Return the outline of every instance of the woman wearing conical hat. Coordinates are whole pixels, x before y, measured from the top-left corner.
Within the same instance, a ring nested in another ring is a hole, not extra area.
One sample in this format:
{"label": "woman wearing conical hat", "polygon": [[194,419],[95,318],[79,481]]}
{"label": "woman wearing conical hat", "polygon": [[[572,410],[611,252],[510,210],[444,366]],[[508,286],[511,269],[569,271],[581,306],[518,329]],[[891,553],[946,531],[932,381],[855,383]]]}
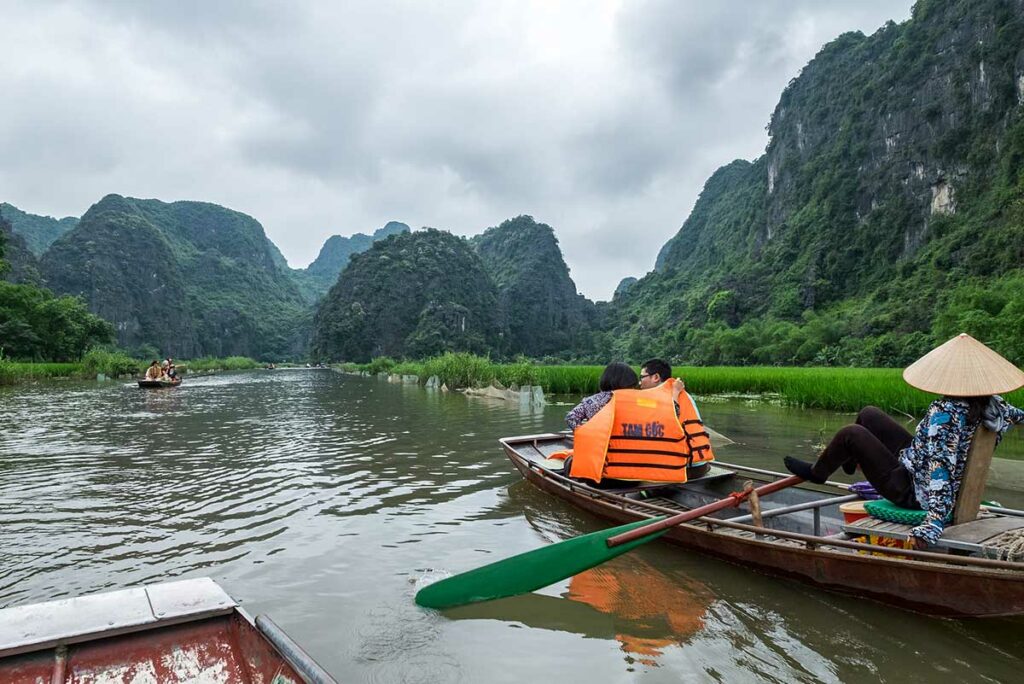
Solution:
{"label": "woman wearing conical hat", "polygon": [[1004,358],[967,334],[961,334],[933,350],[904,370],[903,377],[908,384],[924,391],[943,395],[932,403],[913,435],[879,409],[868,406],[858,414],[855,424],[841,429],[813,464],[790,457],[785,458],[786,469],[811,482],[822,483],[841,466],[850,475],[859,466],[867,479],[881,495],[901,507],[926,510],[925,520],[911,531],[916,546],[922,548],[937,542],[954,508],[970,445],[976,429],[982,423],[1000,437],[1012,426],[1024,422],[1024,411],[1005,402],[998,394],[1024,387],[1024,373]]}

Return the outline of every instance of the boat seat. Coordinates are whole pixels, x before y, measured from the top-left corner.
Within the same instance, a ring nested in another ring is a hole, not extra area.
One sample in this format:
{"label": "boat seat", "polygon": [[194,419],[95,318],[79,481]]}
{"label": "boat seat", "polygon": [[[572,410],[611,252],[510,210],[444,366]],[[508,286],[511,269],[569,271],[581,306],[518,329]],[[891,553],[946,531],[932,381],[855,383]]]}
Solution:
{"label": "boat seat", "polygon": [[[950,526],[945,529],[936,546],[943,549],[973,553],[983,557],[1000,558],[1004,555],[999,548],[989,543],[1007,531],[1024,530],[1024,518],[1015,516],[1001,516],[983,513],[981,517],[969,522]],[[872,535],[905,541],[909,538],[913,525],[892,522],[871,518],[864,518],[842,526],[843,531],[856,536]]]}

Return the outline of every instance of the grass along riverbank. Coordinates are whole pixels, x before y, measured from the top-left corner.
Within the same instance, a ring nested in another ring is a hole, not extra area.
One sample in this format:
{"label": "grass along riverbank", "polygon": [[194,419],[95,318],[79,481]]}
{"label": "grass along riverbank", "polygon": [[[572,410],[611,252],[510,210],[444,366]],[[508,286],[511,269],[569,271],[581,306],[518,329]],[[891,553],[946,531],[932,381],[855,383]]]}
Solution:
{"label": "grass along riverbank", "polygon": [[[80,362],[21,362],[0,358],[0,386],[63,378],[91,380],[103,375],[111,378],[130,377],[141,377],[150,361],[134,359],[118,350],[94,349],[86,353]],[[175,362],[180,374],[229,370],[240,370],[260,368],[262,364],[250,358],[236,356],[223,358],[206,357]]]}
{"label": "grass along riverbank", "polygon": [[[856,411],[867,405],[875,405],[887,411],[915,415],[921,415],[935,396],[913,389],[903,381],[901,369],[877,368],[791,367],[733,367],[729,366],[689,367],[674,367],[674,374],[684,379],[689,392],[698,395],[729,394],[755,394],[776,398],[786,405],[842,411]],[[583,395],[597,392],[603,366],[547,366],[525,362],[498,365],[485,358],[463,353],[451,353],[418,362],[398,362],[383,356],[367,364],[343,364],[341,368],[351,371],[382,372],[418,376],[421,383],[435,375],[451,388],[485,385],[497,380],[505,385],[540,385],[546,393]],[[1024,404],[1024,390],[1007,394],[1007,399],[1016,405]]]}

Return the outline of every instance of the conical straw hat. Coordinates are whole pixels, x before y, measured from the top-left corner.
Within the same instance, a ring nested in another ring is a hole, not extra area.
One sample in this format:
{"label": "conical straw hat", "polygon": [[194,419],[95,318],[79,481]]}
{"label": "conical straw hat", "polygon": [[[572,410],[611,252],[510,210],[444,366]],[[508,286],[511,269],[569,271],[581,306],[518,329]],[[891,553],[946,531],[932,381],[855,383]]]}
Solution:
{"label": "conical straw hat", "polygon": [[903,377],[908,384],[924,391],[942,395],[967,397],[1005,393],[1024,386],[1024,373],[1003,357],[966,333],[961,333],[919,359],[904,370]]}

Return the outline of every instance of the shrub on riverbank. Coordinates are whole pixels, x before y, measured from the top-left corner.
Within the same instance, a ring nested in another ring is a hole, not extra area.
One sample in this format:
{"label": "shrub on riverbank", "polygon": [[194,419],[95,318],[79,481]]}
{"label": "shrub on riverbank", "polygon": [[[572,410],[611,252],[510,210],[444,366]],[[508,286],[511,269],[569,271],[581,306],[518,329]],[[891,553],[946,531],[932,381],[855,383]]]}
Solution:
{"label": "shrub on riverbank", "polygon": [[81,373],[88,377],[103,374],[109,377],[115,377],[140,375],[146,363],[132,358],[120,350],[113,350],[102,348],[92,348],[83,356]]}
{"label": "shrub on riverbank", "polygon": [[427,359],[422,362],[419,374],[422,382],[428,377],[436,376],[450,388],[461,388],[490,383],[495,377],[494,365],[489,359],[464,352],[455,353],[449,352],[442,355]]}

